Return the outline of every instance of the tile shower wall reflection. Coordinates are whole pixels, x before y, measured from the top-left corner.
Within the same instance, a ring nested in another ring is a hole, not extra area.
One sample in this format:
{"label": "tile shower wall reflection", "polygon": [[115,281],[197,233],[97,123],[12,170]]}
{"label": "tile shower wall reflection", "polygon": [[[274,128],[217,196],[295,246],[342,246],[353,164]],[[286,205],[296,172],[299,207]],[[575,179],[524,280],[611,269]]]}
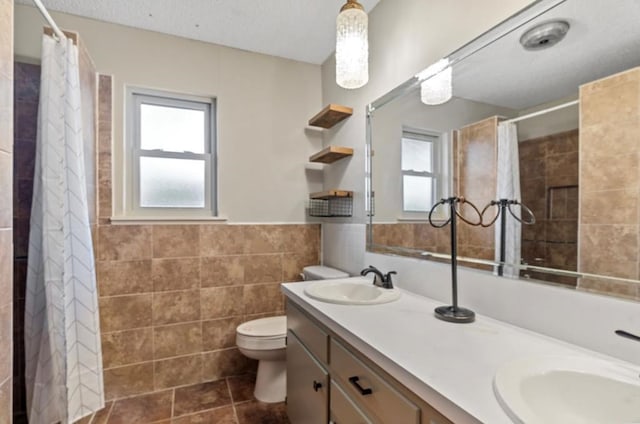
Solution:
{"label": "tile shower wall reflection", "polygon": [[[640,68],[636,68],[587,84],[580,88],[581,124],[580,142],[581,146],[580,203],[581,210],[580,227],[580,248],[579,267],[580,271],[632,279],[640,279],[640,248],[638,241],[640,222],[638,217],[640,146],[638,142],[638,129],[640,125]],[[610,292],[640,300],[640,285],[599,279],[580,279],[579,287],[586,290]]]}
{"label": "tile shower wall reflection", "polygon": [[[523,141],[519,145],[521,190],[522,202],[530,208],[536,217],[536,223],[530,226],[522,225],[522,257],[525,262],[532,265],[572,271],[577,271],[578,195],[578,173],[579,137],[577,129],[571,131]],[[576,278],[524,270],[522,274],[537,279],[576,287]]]}
{"label": "tile shower wall reflection", "polygon": [[[475,204],[479,210],[496,198],[497,152],[497,117],[492,117],[464,127],[457,131],[454,162],[454,168],[457,190],[456,195],[467,199]],[[474,258],[493,260],[495,256],[494,245],[494,227],[472,226],[462,223],[459,227],[458,248],[459,255]],[[478,217],[470,209],[463,206],[461,210],[463,215],[472,222],[478,222]],[[491,269],[490,267],[474,266],[483,269]]]}

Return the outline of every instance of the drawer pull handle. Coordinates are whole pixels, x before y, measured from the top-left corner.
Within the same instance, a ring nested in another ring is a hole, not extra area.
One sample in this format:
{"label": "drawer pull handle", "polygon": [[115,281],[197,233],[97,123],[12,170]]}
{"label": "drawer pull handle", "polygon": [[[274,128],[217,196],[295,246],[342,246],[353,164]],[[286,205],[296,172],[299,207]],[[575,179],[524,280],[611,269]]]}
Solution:
{"label": "drawer pull handle", "polygon": [[322,388],[322,383],[319,382],[314,380],[313,383],[313,387],[314,391],[318,392],[318,390]]}
{"label": "drawer pull handle", "polygon": [[363,388],[359,383],[359,377],[355,376],[353,376],[348,379],[351,384],[357,388],[361,395],[365,396],[368,395],[372,394],[372,389],[368,388]]}

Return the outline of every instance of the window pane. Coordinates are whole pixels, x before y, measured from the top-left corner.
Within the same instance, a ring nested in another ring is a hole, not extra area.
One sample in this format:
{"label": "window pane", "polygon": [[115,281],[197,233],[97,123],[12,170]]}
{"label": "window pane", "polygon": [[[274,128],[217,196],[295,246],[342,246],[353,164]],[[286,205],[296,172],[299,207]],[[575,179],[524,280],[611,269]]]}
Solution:
{"label": "window pane", "polygon": [[403,207],[404,211],[413,211],[428,212],[433,205],[432,181],[431,177],[412,176],[404,175],[403,178]]}
{"label": "window pane", "polygon": [[433,142],[407,138],[402,138],[402,170],[406,171],[427,172],[433,172],[432,158],[433,148]]}
{"label": "window pane", "polygon": [[187,151],[195,153],[205,153],[205,112],[201,110],[185,109],[173,107],[142,104],[140,112],[141,148],[145,150],[159,149],[164,151],[179,152]]}
{"label": "window pane", "polygon": [[168,207],[191,208],[205,208],[205,160],[191,160],[167,158],[140,157],[140,207]]}

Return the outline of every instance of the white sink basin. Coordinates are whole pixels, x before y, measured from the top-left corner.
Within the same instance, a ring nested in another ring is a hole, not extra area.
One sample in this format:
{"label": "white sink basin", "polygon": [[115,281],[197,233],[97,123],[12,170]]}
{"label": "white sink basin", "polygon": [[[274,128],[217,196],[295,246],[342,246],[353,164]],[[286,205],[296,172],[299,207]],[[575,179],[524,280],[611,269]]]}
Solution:
{"label": "white sink basin", "polygon": [[549,356],[525,358],[504,365],[495,375],[493,387],[498,400],[507,413],[516,423],[539,424],[605,424],[640,423],[640,368],[633,368],[594,358]]}
{"label": "white sink basin", "polygon": [[305,294],[311,298],[325,302],[331,303],[353,305],[366,305],[387,303],[397,300],[400,296],[400,292],[395,289],[385,289],[373,285],[371,279],[359,278],[352,278],[350,279],[320,280],[311,284],[305,288]]}

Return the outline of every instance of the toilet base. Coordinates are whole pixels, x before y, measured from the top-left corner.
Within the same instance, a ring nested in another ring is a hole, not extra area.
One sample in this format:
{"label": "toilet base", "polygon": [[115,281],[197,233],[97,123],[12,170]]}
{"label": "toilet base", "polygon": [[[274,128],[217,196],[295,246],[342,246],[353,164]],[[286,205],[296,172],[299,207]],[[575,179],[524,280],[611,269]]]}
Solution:
{"label": "toilet base", "polygon": [[260,360],[259,362],[254,393],[255,398],[262,402],[271,403],[284,402],[286,395],[286,360],[280,360],[271,361],[267,360]]}

